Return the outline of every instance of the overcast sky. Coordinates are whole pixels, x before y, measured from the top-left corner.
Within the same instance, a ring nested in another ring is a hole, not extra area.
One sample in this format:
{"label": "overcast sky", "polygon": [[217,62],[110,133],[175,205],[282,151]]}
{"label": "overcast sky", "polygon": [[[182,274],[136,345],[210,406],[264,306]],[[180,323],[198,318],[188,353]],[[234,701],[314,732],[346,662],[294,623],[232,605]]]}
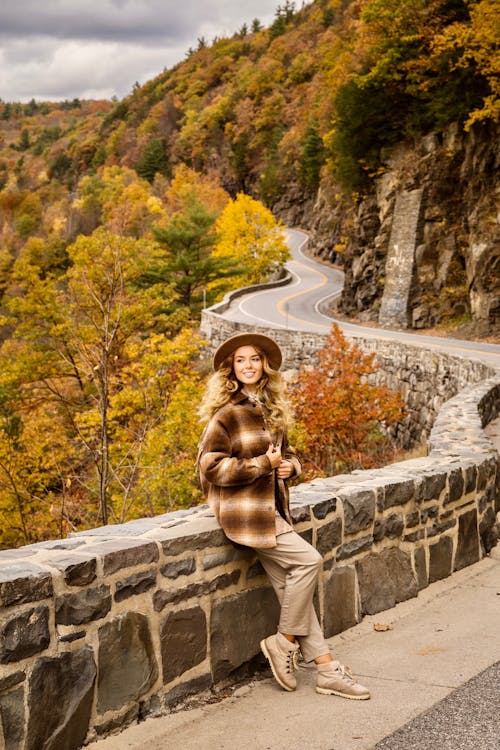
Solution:
{"label": "overcast sky", "polygon": [[0,0],[0,98],[5,101],[51,100],[81,98],[121,98],[130,92],[135,82],[143,83],[183,59],[188,49],[197,46],[197,39],[203,36],[210,42],[214,36],[230,35],[257,17],[267,26],[272,20],[280,0]]}

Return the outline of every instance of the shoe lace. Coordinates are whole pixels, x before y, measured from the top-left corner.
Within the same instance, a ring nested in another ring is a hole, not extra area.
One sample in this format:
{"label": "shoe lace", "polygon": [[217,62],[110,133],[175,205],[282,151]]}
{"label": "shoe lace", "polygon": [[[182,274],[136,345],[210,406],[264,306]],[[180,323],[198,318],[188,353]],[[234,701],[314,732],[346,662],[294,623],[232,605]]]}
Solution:
{"label": "shoe lace", "polygon": [[287,672],[292,673],[298,669],[298,662],[299,654],[297,650],[292,651],[287,651]]}
{"label": "shoe lace", "polygon": [[337,666],[337,671],[341,673],[342,678],[347,680],[349,682],[354,683],[354,680],[352,672],[350,667],[339,663]]}

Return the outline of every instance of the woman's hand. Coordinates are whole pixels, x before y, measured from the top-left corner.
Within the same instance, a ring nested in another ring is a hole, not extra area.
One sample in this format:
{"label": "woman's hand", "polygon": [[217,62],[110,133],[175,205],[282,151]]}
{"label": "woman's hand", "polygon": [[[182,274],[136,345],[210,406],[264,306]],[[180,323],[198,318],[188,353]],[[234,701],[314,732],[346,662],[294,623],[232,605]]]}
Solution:
{"label": "woman's hand", "polygon": [[294,467],[292,463],[287,460],[282,460],[277,468],[277,474],[278,478],[283,479],[287,479],[292,475],[294,471]]}
{"label": "woman's hand", "polygon": [[268,457],[270,462],[273,469],[278,468],[282,462],[282,456],[280,448],[273,445],[271,442],[265,454]]}

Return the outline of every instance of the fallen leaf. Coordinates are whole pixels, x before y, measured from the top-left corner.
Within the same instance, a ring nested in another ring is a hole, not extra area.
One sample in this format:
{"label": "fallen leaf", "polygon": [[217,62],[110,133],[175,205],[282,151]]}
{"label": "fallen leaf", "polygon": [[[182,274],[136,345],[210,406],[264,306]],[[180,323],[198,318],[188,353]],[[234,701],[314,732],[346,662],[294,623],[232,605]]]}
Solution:
{"label": "fallen leaf", "polygon": [[382,624],[376,623],[378,624],[374,624],[374,630],[378,632],[383,632],[388,631],[393,629],[391,625]]}
{"label": "fallen leaf", "polygon": [[448,650],[447,648],[428,646],[429,647],[424,647],[416,651],[416,654],[422,656],[433,655],[437,654],[444,653]]}

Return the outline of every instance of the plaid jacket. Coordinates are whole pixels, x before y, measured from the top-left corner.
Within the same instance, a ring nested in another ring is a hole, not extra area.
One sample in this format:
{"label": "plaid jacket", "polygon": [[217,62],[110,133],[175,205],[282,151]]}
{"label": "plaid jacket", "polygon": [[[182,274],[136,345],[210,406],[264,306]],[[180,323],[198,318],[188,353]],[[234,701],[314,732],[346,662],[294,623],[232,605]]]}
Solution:
{"label": "plaid jacket", "polygon": [[[230,401],[213,415],[202,437],[198,460],[202,489],[217,519],[227,536],[234,542],[254,548],[270,548],[276,546],[275,516],[275,473],[268,458],[265,454],[272,439],[266,425],[261,408],[249,400],[245,394],[238,392]],[[292,462],[297,476],[301,471],[301,465],[294,452],[287,442],[286,435],[282,433],[275,442],[281,445],[283,458]],[[277,483],[279,496],[286,519],[291,523],[289,508],[288,490],[284,481],[278,478]]]}

